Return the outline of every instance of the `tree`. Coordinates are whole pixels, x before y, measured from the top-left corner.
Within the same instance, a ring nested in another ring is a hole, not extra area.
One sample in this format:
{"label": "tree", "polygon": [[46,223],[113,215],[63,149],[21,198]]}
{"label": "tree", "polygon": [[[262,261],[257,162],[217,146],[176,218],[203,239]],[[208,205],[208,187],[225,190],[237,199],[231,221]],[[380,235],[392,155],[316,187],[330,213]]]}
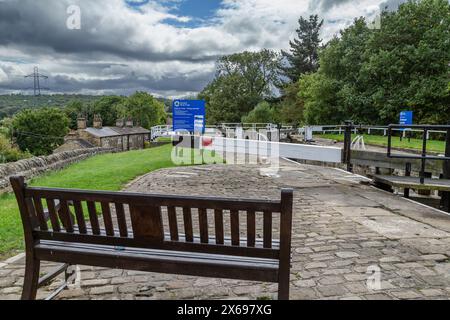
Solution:
{"label": "tree", "polygon": [[242,123],[272,123],[276,122],[276,112],[271,106],[268,102],[264,101],[260,103],[247,115],[242,118]]}
{"label": "tree", "polygon": [[64,138],[69,130],[69,119],[61,109],[45,107],[41,109],[26,109],[17,114],[13,119],[12,124],[17,144],[22,151],[28,151],[34,155],[38,156],[43,155],[48,155],[52,153],[52,151],[64,143]]}
{"label": "tree", "polygon": [[159,125],[166,123],[167,115],[165,111],[165,107],[164,103],[157,100],[152,96],[145,92],[137,92],[126,99],[120,107],[118,107],[120,111],[118,114],[122,117],[127,118],[132,118],[136,124],[148,129],[154,126]]}
{"label": "tree", "polygon": [[353,25],[340,32],[340,37],[333,38],[320,53],[320,68],[316,74],[302,77],[300,84],[300,97],[305,101],[305,117],[308,122],[324,124],[330,123],[337,124],[348,118],[361,123],[379,125],[398,122],[399,113],[406,109],[415,111],[415,123],[446,124],[450,119],[450,92],[448,88],[450,79],[450,3],[446,0],[422,0],[403,3],[396,12],[383,12],[381,16],[381,27],[378,31],[369,29],[364,18],[356,19]]}
{"label": "tree", "polygon": [[101,116],[104,126],[115,126],[117,118],[120,118],[120,114],[123,113],[123,106],[125,102],[126,98],[119,96],[106,96],[94,102],[93,107],[93,113]]}
{"label": "tree", "polygon": [[282,51],[282,55],[285,59],[286,65],[280,65],[281,74],[286,77],[292,82],[297,82],[302,74],[316,72],[319,65],[319,50],[321,45],[322,39],[320,39],[320,33],[324,20],[319,21],[318,15],[311,15],[308,21],[302,17],[299,20],[299,28],[296,30],[298,38],[290,42],[290,52]]}
{"label": "tree", "polygon": [[296,125],[301,125],[304,121],[304,102],[299,95],[300,82],[295,82],[287,85],[284,89],[284,96],[282,101],[278,107],[280,116],[280,120],[283,124]]}
{"label": "tree", "polygon": [[229,122],[239,122],[243,116],[247,115],[260,102],[265,98],[271,96],[278,81],[278,76],[277,69],[279,62],[279,55],[271,50],[263,50],[259,52],[245,52],[222,57],[217,62],[216,78],[199,94],[199,98],[207,100],[207,117],[208,123]]}

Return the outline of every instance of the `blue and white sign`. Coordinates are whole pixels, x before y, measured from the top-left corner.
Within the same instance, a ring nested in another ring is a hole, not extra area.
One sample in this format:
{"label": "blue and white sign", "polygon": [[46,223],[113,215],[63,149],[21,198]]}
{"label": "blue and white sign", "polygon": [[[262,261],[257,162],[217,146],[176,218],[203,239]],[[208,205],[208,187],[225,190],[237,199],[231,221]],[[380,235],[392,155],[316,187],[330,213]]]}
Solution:
{"label": "blue and white sign", "polygon": [[400,125],[413,125],[413,111],[404,111],[400,113]]}
{"label": "blue and white sign", "polygon": [[206,128],[206,115],[205,106],[206,104],[204,100],[173,100],[173,131],[187,131],[193,133],[204,133]]}

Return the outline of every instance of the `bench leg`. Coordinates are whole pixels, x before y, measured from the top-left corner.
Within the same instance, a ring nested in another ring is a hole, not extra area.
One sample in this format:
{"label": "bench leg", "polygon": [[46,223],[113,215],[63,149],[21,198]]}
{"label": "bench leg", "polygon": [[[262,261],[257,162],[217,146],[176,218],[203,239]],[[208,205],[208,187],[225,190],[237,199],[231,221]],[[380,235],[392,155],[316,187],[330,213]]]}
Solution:
{"label": "bench leg", "polygon": [[22,300],[35,300],[36,298],[38,287],[39,282],[40,262],[39,260],[27,256],[26,261],[25,275],[24,280],[22,296]]}
{"label": "bench leg", "polygon": [[290,290],[290,278],[289,274],[286,276],[280,276],[279,282],[278,293],[278,300],[289,300]]}

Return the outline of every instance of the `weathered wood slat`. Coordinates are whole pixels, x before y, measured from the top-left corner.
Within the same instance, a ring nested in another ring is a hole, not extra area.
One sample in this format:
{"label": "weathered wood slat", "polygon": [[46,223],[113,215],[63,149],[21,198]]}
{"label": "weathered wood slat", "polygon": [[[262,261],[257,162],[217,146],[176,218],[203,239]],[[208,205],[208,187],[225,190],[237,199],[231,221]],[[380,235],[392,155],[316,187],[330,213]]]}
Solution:
{"label": "weathered wood slat", "polygon": [[97,235],[90,234],[81,236],[76,234],[70,234],[62,232],[55,232],[53,233],[41,231],[36,231],[35,235],[38,239],[45,240],[79,243],[92,244],[110,246],[121,248],[141,248],[162,250],[181,251],[204,253],[223,255],[250,257],[273,259],[278,259],[279,253],[279,249],[266,249],[261,246],[254,248],[250,248],[246,246],[232,246],[231,241],[226,241],[224,245],[215,245],[210,240],[210,244],[202,244],[199,237],[194,237],[192,242],[181,242],[169,241],[170,237],[167,238],[168,241],[160,242],[150,242],[144,239],[134,238],[109,237],[104,233]]}
{"label": "weathered wood slat", "polygon": [[92,229],[92,231],[94,235],[98,235],[100,234],[100,230],[96,207],[95,202],[91,201],[87,201],[87,204],[90,222]]}
{"label": "weathered wood slat", "polygon": [[255,211],[251,210],[247,212],[247,243],[248,247],[255,247],[256,233],[256,216]]}
{"label": "weathered wood slat", "polygon": [[77,224],[79,228],[79,232],[82,234],[87,234],[87,231],[85,219],[83,211],[82,204],[80,201],[74,201],[74,207]]}
{"label": "weathered wood slat", "polygon": [[203,243],[207,243],[209,242],[208,219],[207,213],[207,209],[199,209],[199,223],[201,242]]}
{"label": "weathered wood slat", "polygon": [[240,244],[240,238],[239,219],[239,211],[235,210],[231,210],[230,214],[231,224],[231,231],[232,245],[235,246],[239,246]]}
{"label": "weathered wood slat", "polygon": [[168,212],[169,228],[172,242],[173,241],[179,241],[178,223],[177,218],[176,208],[172,206],[171,206],[169,207],[168,208]]}
{"label": "weathered wood slat", "polygon": [[216,209],[214,214],[215,218],[215,228],[216,244],[221,245],[225,244],[224,243],[224,228],[223,211],[218,209]]}
{"label": "weathered wood slat", "polygon": [[121,237],[127,237],[128,235],[128,229],[125,214],[124,205],[121,203],[115,203],[116,214],[119,228],[119,232]]}
{"label": "weathered wood slat", "polygon": [[75,232],[74,231],[71,214],[69,208],[68,204],[66,200],[61,200],[60,202],[60,206],[59,215],[63,225],[67,232],[71,233]]}
{"label": "weathered wood slat", "polygon": [[106,202],[102,202],[101,204],[102,212],[103,219],[107,235],[110,236],[114,236],[114,228],[111,214],[110,205],[110,204]]}
{"label": "weathered wood slat", "polygon": [[193,236],[193,230],[192,217],[191,208],[185,207],[183,209],[183,213],[185,232],[185,238],[186,242],[193,242],[194,237]]}
{"label": "weathered wood slat", "polygon": [[273,226],[272,220],[272,216],[273,218],[272,212],[268,211],[264,212],[263,232],[264,244],[264,248],[271,248],[272,246],[272,224]]}
{"label": "weathered wood slat", "polygon": [[40,228],[42,231],[46,231],[48,230],[47,219],[46,219],[42,203],[42,199],[38,197],[34,197],[34,204],[37,216],[39,222]]}
{"label": "weathered wood slat", "polygon": [[46,200],[49,214],[52,227],[53,231],[59,232],[61,230],[59,221],[57,213],[55,207],[54,199],[48,199]]}

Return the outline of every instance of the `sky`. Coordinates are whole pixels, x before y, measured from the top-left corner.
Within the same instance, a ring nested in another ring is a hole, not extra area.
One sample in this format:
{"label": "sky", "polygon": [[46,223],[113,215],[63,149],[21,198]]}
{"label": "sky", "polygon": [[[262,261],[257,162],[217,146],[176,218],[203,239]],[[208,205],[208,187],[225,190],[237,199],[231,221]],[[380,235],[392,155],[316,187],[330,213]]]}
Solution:
{"label": "sky", "polygon": [[352,23],[355,17],[365,16],[372,21],[383,6],[388,6],[394,10],[403,0],[95,0],[0,0],[0,94],[11,93],[31,93],[32,79],[23,77],[33,72],[33,67],[38,66],[41,73],[49,76],[48,80],[42,79],[42,85],[50,89],[49,93],[108,94],[129,95],[138,90],[146,91],[158,96],[171,98],[195,95],[214,77],[216,59],[223,55],[247,50],[254,51],[266,48],[276,50],[288,49],[290,39],[294,38],[300,15],[306,17],[312,14],[319,14],[325,21],[322,36],[325,42]]}

